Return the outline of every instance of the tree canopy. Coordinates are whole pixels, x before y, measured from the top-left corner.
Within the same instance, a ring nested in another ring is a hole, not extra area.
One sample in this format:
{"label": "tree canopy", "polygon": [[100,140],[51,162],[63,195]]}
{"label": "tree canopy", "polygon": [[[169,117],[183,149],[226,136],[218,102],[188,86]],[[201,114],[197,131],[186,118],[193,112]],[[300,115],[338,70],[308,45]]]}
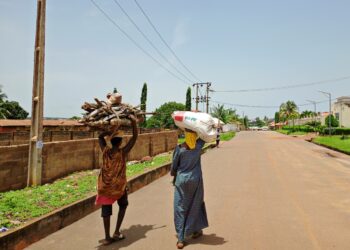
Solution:
{"label": "tree canopy", "polygon": [[171,128],[175,126],[174,122],[171,116],[171,114],[175,111],[184,111],[185,109],[185,105],[181,103],[173,102],[169,102],[165,103],[155,110],[155,114],[147,120],[147,127],[150,128]]}
{"label": "tree canopy", "polygon": [[280,112],[279,110],[280,115],[284,120],[288,120],[293,119],[293,120],[299,116],[298,111],[297,105],[296,105],[294,101],[290,101],[290,100],[285,103],[282,103],[280,106]]}
{"label": "tree canopy", "polygon": [[232,108],[225,109],[224,105],[219,105],[218,103],[218,105],[212,108],[211,110],[211,114],[212,116],[217,118],[225,123],[229,123],[235,121],[237,121],[239,118],[237,114],[236,115],[236,110],[230,109]]}
{"label": "tree canopy", "polygon": [[7,95],[3,92],[2,91],[2,86],[0,86],[0,119],[26,119],[28,116],[28,112],[23,109],[19,104],[18,102],[14,101],[9,101],[5,99],[7,99]]}

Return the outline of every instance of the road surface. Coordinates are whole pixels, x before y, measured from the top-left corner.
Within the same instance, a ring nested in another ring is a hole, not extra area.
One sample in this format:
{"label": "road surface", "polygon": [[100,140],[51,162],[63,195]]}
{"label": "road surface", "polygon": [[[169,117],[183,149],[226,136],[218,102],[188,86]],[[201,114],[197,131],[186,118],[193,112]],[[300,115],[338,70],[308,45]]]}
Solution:
{"label": "road surface", "polygon": [[[272,132],[240,132],[232,141],[223,143],[219,149],[214,149],[202,156],[205,188],[205,199],[210,227],[204,230],[203,238],[190,241],[186,249],[239,249],[264,249],[268,250],[295,249],[350,249],[350,157],[295,138]],[[30,250],[111,249],[160,250],[175,249],[176,242],[172,208],[173,192],[170,176],[166,176],[128,196],[130,205],[122,228],[127,238],[108,247],[99,246],[98,240],[103,239],[103,229],[99,211],[92,214],[30,246]]]}

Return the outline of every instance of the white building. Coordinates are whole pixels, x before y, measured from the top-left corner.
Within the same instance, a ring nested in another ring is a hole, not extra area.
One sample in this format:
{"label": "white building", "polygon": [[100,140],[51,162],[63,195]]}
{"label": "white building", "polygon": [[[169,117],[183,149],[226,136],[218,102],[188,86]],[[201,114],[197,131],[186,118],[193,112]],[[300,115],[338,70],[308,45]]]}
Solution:
{"label": "white building", "polygon": [[332,104],[332,112],[338,120],[339,122],[339,126],[342,127],[350,127],[350,96],[342,96],[344,97],[339,97],[336,102]]}

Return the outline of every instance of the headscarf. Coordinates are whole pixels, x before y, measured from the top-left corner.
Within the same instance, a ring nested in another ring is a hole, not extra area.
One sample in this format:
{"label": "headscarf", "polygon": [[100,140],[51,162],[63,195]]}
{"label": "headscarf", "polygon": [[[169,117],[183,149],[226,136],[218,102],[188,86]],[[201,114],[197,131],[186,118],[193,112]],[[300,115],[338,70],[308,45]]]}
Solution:
{"label": "headscarf", "polygon": [[185,141],[187,145],[191,150],[194,149],[196,145],[197,135],[195,132],[185,131]]}

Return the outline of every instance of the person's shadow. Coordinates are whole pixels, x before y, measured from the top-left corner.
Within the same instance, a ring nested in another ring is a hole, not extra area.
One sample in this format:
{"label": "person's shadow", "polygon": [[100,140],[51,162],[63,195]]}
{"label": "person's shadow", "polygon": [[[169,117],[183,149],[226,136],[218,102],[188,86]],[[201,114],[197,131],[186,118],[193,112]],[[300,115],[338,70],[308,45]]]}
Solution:
{"label": "person's shadow", "polygon": [[227,241],[222,237],[220,237],[215,234],[203,234],[202,236],[196,239],[189,240],[188,243],[190,245],[197,245],[195,244],[201,245],[213,245],[211,246],[221,245],[225,244]]}
{"label": "person's shadow", "polygon": [[166,227],[166,226],[155,227],[155,225],[142,225],[138,224],[140,225],[134,225],[127,229],[121,231],[122,234],[125,234],[126,238],[123,240],[114,242],[111,244],[106,246],[102,245],[97,246],[97,250],[116,250],[123,247],[126,247],[139,240],[146,238],[146,233],[149,231]]}

